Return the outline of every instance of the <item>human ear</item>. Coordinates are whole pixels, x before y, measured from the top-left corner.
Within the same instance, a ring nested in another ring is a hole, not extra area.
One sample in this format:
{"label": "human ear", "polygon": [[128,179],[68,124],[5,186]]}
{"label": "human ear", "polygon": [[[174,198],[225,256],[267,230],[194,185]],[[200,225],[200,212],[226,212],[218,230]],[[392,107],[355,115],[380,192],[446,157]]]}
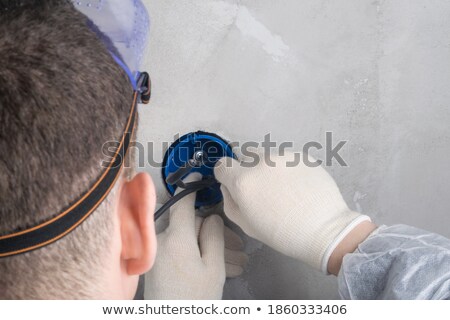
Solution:
{"label": "human ear", "polygon": [[154,214],[156,199],[155,188],[151,177],[146,173],[139,173],[130,180],[124,183],[120,193],[118,206],[121,238],[121,262],[125,269],[128,275],[140,275],[150,270],[153,265],[156,254],[156,237],[153,213]]}

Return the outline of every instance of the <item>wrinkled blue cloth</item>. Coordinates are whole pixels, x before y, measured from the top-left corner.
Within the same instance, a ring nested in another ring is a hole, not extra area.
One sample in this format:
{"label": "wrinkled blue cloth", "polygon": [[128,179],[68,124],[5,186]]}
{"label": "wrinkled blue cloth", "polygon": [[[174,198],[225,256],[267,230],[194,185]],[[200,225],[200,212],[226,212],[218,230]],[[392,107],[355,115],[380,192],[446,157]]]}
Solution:
{"label": "wrinkled blue cloth", "polygon": [[338,278],[339,293],[343,299],[450,299],[450,240],[442,236],[404,225],[396,225],[392,226],[382,226],[377,229],[360,245],[356,251],[344,257],[341,269]]}

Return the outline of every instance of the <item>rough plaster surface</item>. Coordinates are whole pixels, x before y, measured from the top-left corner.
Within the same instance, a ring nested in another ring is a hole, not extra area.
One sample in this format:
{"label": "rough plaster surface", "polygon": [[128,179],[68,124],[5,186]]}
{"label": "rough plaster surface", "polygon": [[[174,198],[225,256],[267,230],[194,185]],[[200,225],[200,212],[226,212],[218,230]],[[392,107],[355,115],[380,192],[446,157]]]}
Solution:
{"label": "rough plaster surface", "polygon": [[[265,134],[270,133],[275,141],[293,141],[298,151],[308,141],[325,142],[325,131],[332,131],[336,140],[349,140],[341,152],[349,167],[334,165],[328,169],[337,181],[350,207],[369,215],[379,224],[406,223],[450,237],[450,171],[448,167],[450,152],[450,19],[450,1],[439,0],[423,1],[303,0],[243,0],[239,1],[145,0],[152,18],[151,38],[145,66],[153,80],[152,104],[140,108],[140,142],[155,142],[154,150],[146,149],[157,162],[162,159],[162,141],[172,141],[176,133],[182,134],[200,129],[216,132],[232,141],[262,141]],[[336,282],[332,276],[325,276],[250,239],[246,239],[246,249],[251,258],[246,273],[240,278],[227,281],[224,297],[247,299],[325,299],[338,297]],[[157,183],[159,201],[168,199],[161,182],[160,169],[147,165],[142,170],[148,171]]]}

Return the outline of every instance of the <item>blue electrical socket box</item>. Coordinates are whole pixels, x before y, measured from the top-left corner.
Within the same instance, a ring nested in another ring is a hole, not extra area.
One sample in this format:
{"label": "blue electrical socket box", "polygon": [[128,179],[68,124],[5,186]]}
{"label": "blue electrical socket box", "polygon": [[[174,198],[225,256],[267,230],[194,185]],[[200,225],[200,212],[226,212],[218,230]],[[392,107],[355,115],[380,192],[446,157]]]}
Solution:
{"label": "blue electrical socket box", "polygon": [[[216,163],[220,158],[225,157],[237,158],[233,152],[232,148],[226,140],[215,134],[201,131],[187,133],[175,141],[166,152],[163,161],[162,175],[166,188],[171,195],[174,195],[177,186],[168,184],[165,180],[169,175],[185,165],[199,151],[203,152],[206,156],[203,160],[201,165],[192,169],[190,172],[200,172],[204,178],[214,176],[214,167]],[[196,203],[196,207],[210,206],[219,203],[223,198],[220,189],[220,185],[217,184],[209,188],[197,192]]]}

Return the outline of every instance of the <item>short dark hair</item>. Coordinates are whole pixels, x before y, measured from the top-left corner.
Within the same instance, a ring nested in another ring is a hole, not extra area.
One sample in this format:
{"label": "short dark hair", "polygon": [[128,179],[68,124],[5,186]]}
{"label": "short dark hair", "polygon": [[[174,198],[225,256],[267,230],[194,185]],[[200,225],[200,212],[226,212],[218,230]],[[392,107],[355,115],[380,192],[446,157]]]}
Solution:
{"label": "short dark hair", "polygon": [[[102,146],[108,140],[120,141],[129,114],[132,100],[132,87],[125,72],[116,64],[106,48],[96,34],[87,27],[87,18],[76,10],[70,1],[43,0],[35,1],[0,1],[0,236],[36,225],[55,216],[89,189],[101,174]],[[106,253],[112,226],[110,207],[104,208],[109,204],[103,204],[82,225],[66,237],[47,247],[28,253],[0,260],[0,298],[66,298],[61,287],[60,275],[74,294],[71,298],[86,298],[96,293],[86,288],[95,278],[100,270],[99,262]],[[35,292],[41,281],[48,293]],[[19,3],[16,7],[11,7],[11,2]],[[53,291],[55,283],[59,284]]]}

